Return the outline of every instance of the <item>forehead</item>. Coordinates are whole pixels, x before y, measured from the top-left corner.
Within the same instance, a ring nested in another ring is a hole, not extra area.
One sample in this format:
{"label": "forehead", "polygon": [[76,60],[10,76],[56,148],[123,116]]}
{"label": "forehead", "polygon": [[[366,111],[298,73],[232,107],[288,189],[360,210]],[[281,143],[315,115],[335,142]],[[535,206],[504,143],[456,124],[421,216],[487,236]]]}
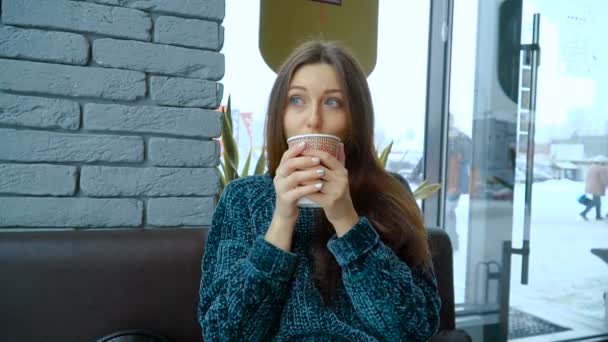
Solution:
{"label": "forehead", "polygon": [[308,87],[313,86],[339,88],[341,80],[334,66],[324,63],[317,63],[313,64],[305,64],[296,69],[291,80],[290,86],[296,85]]}

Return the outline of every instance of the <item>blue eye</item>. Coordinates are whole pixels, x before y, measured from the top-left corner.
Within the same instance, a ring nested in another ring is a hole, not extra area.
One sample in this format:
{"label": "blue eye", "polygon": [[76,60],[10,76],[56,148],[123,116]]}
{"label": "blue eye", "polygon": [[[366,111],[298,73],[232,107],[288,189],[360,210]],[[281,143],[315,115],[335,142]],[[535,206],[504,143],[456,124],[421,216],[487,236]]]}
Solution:
{"label": "blue eye", "polygon": [[295,105],[299,105],[303,104],[303,100],[300,96],[294,95],[289,98],[289,101],[290,103]]}
{"label": "blue eye", "polygon": [[335,98],[330,98],[326,100],[325,104],[331,107],[340,107],[341,105],[340,100],[339,100]]}

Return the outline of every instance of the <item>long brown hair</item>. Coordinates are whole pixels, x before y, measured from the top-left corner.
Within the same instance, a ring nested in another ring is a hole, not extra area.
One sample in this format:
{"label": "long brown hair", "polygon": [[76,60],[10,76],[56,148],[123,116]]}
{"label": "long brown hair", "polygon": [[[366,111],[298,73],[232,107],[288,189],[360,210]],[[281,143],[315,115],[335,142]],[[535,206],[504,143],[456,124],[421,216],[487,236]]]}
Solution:
{"label": "long brown hair", "polygon": [[[371,96],[365,74],[354,57],[343,48],[332,42],[311,41],[301,45],[289,56],[281,68],[273,86],[269,100],[265,134],[269,172],[273,178],[283,154],[288,147],[284,130],[284,114],[287,103],[287,94],[292,77],[300,66],[311,64],[323,63],[333,66],[340,80],[349,116],[344,144],[346,160],[346,167],[349,172],[349,188],[354,207],[360,216],[366,216],[372,223],[384,243],[411,267],[429,264],[429,258],[426,234],[421,213],[411,193],[379,164],[373,144],[374,116]],[[313,259],[313,276],[326,302],[330,301],[341,278],[340,268],[326,246],[327,241],[336,231],[322,212],[318,221],[318,230],[311,246],[311,252]]]}

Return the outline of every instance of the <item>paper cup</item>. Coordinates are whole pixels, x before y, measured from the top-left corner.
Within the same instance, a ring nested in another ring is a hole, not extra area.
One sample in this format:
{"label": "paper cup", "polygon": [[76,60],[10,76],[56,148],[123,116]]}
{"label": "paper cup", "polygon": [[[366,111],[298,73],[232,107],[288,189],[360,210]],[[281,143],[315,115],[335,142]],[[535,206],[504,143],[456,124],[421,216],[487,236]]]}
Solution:
{"label": "paper cup", "polygon": [[[340,138],[334,135],[322,134],[303,134],[290,137],[287,141],[288,145],[290,148],[303,142],[306,142],[307,149],[312,149],[325,152],[337,158],[340,147]],[[319,204],[303,196],[298,202],[298,207],[305,207],[320,208]]]}

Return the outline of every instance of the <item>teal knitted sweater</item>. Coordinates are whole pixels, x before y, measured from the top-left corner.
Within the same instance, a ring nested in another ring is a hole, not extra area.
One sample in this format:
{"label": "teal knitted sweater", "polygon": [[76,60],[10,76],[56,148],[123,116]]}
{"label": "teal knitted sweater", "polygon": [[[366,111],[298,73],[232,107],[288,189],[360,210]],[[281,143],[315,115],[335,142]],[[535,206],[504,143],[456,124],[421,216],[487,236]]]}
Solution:
{"label": "teal knitted sweater", "polygon": [[425,341],[434,334],[438,326],[440,303],[434,276],[429,269],[413,269],[400,259],[380,239],[370,222],[364,217],[342,237],[332,237],[327,245],[342,269],[342,280],[331,305],[325,305],[321,296],[312,279],[312,261],[308,251],[314,229],[312,223],[318,209],[310,208],[301,209],[295,228],[292,251],[287,252],[267,242],[263,237],[269,226],[274,212],[275,194],[272,179],[267,175],[251,176],[231,182],[225,189],[215,211],[203,258],[198,317],[206,341]]}

